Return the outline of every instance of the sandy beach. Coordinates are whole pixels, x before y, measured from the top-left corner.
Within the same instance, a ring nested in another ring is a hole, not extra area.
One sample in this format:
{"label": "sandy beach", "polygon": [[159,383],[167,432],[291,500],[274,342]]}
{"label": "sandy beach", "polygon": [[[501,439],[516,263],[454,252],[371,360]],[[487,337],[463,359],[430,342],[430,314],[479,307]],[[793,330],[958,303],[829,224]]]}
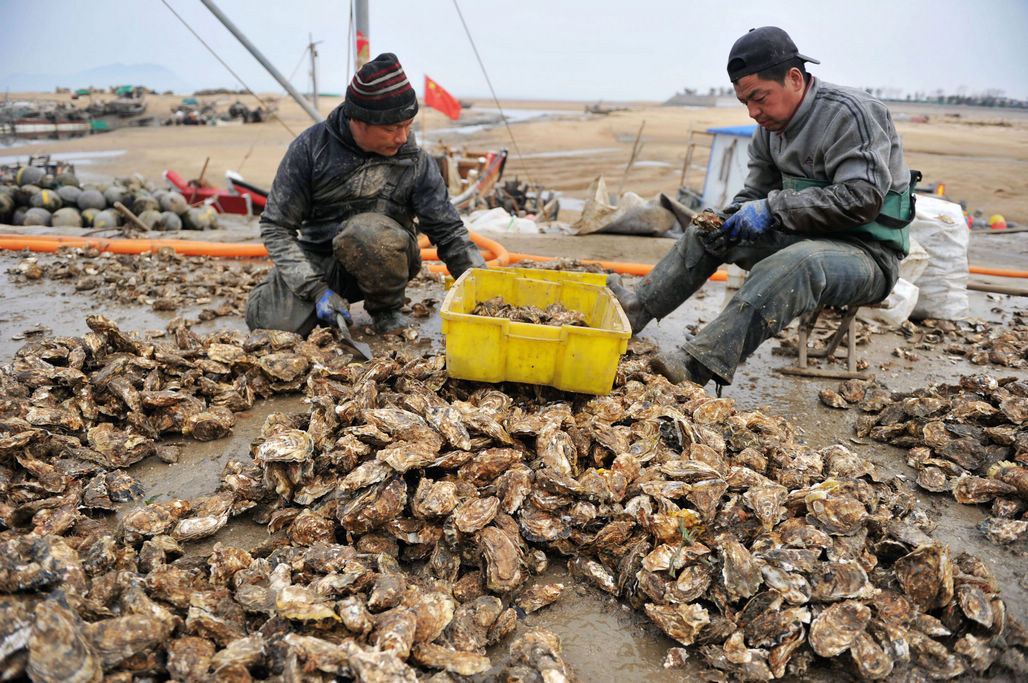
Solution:
{"label": "sandy beach", "polygon": [[[752,123],[741,106],[700,108],[665,107],[653,102],[602,103],[609,108],[625,108],[606,115],[584,113],[590,102],[508,100],[498,103],[477,99],[456,125],[434,109],[422,108],[415,125],[423,142],[462,146],[470,150],[506,148],[511,152],[505,175],[581,200],[594,177],[603,175],[612,193],[620,186],[647,199],[662,191],[674,196],[682,178],[690,131]],[[255,184],[269,187],[282,155],[292,138],[312,123],[308,115],[288,97],[264,94],[260,99],[277,104],[279,119],[254,124],[129,128],[82,138],[0,147],[0,158],[12,162],[38,152],[72,160],[85,180],[101,181],[137,172],[157,182],[165,169],[173,169],[186,178],[197,178],[207,161],[205,179],[222,185],[226,169],[236,171]],[[908,165],[922,171],[924,188],[943,183],[948,197],[987,218],[998,213],[1011,222],[1028,225],[1028,116],[1025,112],[898,103],[892,106],[897,128],[903,138]],[[176,95],[148,95],[148,113],[165,118],[183,97]],[[702,188],[705,146],[698,144],[686,182],[695,189]],[[260,104],[250,95],[198,98],[224,111],[236,99],[253,108]],[[640,127],[642,148],[626,176],[625,171]],[[318,110],[326,116],[340,101],[322,96]],[[59,100],[69,96],[46,94],[11,94],[12,99],[36,97]],[[578,213],[568,208],[559,218],[571,222]],[[508,128],[498,122],[500,108],[512,122]]]}

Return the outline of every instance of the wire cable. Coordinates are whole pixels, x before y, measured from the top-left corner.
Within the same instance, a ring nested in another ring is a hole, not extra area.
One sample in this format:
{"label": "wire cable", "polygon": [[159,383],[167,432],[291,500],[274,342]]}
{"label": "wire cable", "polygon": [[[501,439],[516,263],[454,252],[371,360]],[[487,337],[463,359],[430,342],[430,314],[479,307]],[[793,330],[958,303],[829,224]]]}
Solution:
{"label": "wire cable", "polygon": [[[524,160],[507,118],[499,101],[488,75],[485,67],[460,8],[457,0],[453,0],[453,3],[464,29],[486,81],[492,95],[494,103],[499,111],[519,161],[524,165]],[[529,184],[536,185],[530,176],[529,175]]]}
{"label": "wire cable", "polygon": [[228,65],[214,50],[171,6],[167,0],[162,0],[162,2],[179,20],[237,80],[249,94],[253,96],[260,104],[268,109],[277,121],[295,138],[296,135],[271,107],[264,102],[242,79],[239,75],[234,72]]}

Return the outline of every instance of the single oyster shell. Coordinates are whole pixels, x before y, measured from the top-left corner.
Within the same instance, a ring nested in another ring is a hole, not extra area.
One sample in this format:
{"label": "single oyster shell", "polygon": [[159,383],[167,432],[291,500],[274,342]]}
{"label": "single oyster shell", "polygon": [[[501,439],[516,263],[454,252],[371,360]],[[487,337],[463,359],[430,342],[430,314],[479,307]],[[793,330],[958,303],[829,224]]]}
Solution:
{"label": "single oyster shell", "polygon": [[811,574],[812,598],[819,602],[830,602],[850,598],[865,597],[865,593],[873,588],[869,582],[866,572],[858,562],[852,561],[836,561],[822,563]]}
{"label": "single oyster shell", "polygon": [[784,505],[789,491],[783,486],[773,484],[764,486],[757,486],[749,489],[743,495],[744,500],[760,521],[764,530],[769,532],[775,526],[785,513]]}
{"label": "single oyster shell", "polygon": [[423,666],[434,669],[439,669],[462,676],[471,676],[484,673],[490,669],[492,665],[488,657],[473,652],[459,651],[440,645],[425,642],[414,645],[411,655],[414,660]]}
{"label": "single oyster shell", "polygon": [[276,598],[275,605],[279,615],[286,619],[302,621],[317,621],[330,620],[341,621],[341,619],[323,597],[304,587],[292,585],[288,585],[281,590]]}
{"label": "single oyster shell", "polygon": [[375,630],[370,637],[370,641],[378,647],[384,650],[393,652],[402,659],[407,658],[413,645],[417,622],[417,616],[412,609],[400,606],[383,612],[375,617]]}
{"label": "single oyster shell", "polygon": [[731,600],[750,597],[756,593],[762,581],[760,569],[750,553],[742,544],[733,539],[727,539],[721,544],[722,574],[723,584]]}
{"label": "single oyster shell", "polygon": [[453,512],[453,522],[462,533],[471,534],[484,528],[495,518],[500,506],[500,502],[498,498],[492,496],[484,498],[478,498],[470,500],[457,507]]}
{"label": "single oyster shell", "polygon": [[850,496],[821,491],[808,495],[805,500],[808,512],[808,521],[815,523],[831,535],[850,535],[858,532],[863,526],[868,514],[864,504]]}
{"label": "single oyster shell", "polygon": [[28,639],[28,660],[26,671],[33,681],[88,683],[99,681],[103,678],[100,658],[96,654],[84,633],[82,621],[62,600],[63,596],[58,596],[37,604],[31,633]]}
{"label": "single oyster shell", "polygon": [[532,586],[527,589],[515,600],[515,604],[525,613],[531,613],[556,601],[560,596],[564,589],[564,584],[560,583],[552,583],[550,584],[537,584]]}
{"label": "single oyster shell", "polygon": [[833,657],[841,654],[851,647],[858,634],[863,632],[871,618],[871,609],[858,601],[848,601],[829,606],[815,618],[811,625],[808,639],[814,652],[823,657]]}
{"label": "single oyster shell", "polygon": [[427,519],[443,517],[448,515],[455,509],[459,502],[457,485],[451,481],[436,481],[426,478],[422,478],[419,483],[411,502],[411,511],[416,518]]}
{"label": "single oyster shell", "polygon": [[100,658],[101,665],[106,671],[133,655],[150,650],[155,646],[165,641],[174,627],[174,623],[166,623],[156,617],[140,614],[132,614],[86,625],[84,632]]}
{"label": "single oyster shell", "polygon": [[578,555],[568,562],[569,571],[574,575],[582,577],[597,587],[613,595],[617,595],[617,584],[613,575],[600,563],[590,559]]}
{"label": "single oyster shell", "polygon": [[452,621],[456,607],[455,599],[444,593],[436,591],[430,591],[420,595],[413,605],[416,615],[416,626],[414,636],[414,643],[428,643],[434,641]]}
{"label": "single oyster shell", "polygon": [[971,475],[962,475],[953,486],[953,496],[959,502],[966,504],[974,504],[987,502],[998,496],[1004,496],[1017,491],[1016,487],[999,479],[984,478]]}
{"label": "single oyster shell", "polygon": [[941,544],[934,543],[920,546],[912,552],[896,560],[894,567],[897,578],[905,593],[923,610],[927,611],[947,605],[954,596],[953,568],[950,560],[949,547]]}
{"label": "single oyster shell", "polygon": [[201,680],[207,676],[211,659],[215,651],[215,644],[208,639],[195,636],[185,636],[171,641],[167,647],[167,666],[168,672],[173,679],[182,681]]}
{"label": "single oyster shell", "polygon": [[824,388],[819,391],[818,396],[822,403],[828,407],[840,409],[847,409],[850,407],[850,403],[841,395],[832,389]]}
{"label": "single oyster shell", "polygon": [[707,610],[697,604],[659,605],[647,603],[644,608],[648,616],[670,637],[687,646],[693,644],[705,626],[711,622]]}
{"label": "single oyster shell", "polygon": [[856,634],[850,646],[850,654],[862,678],[870,680],[882,680],[890,675],[894,667],[893,657],[883,648],[865,630]]}
{"label": "single oyster shell", "polygon": [[308,432],[297,429],[287,429],[278,432],[267,438],[258,448],[253,458],[259,463],[280,462],[303,462],[309,460],[312,456],[314,447],[313,439]]}
{"label": "single oyster shell", "polygon": [[961,610],[968,618],[988,628],[992,628],[995,618],[990,599],[981,588],[971,585],[963,584],[956,587],[956,597]]}
{"label": "single oyster shell", "polygon": [[464,424],[461,412],[451,406],[430,406],[425,412],[425,418],[428,423],[442,434],[453,448],[466,451],[471,450],[471,438]]}
{"label": "single oyster shell", "polygon": [[506,593],[520,586],[526,579],[523,559],[517,545],[506,532],[495,526],[487,526],[479,532],[478,536],[482,558],[485,568],[486,585],[489,590],[499,593]]}
{"label": "single oyster shell", "polygon": [[1016,520],[993,517],[987,517],[977,527],[995,543],[1010,543],[1017,540],[1025,535],[1028,531],[1028,521],[1024,520]]}

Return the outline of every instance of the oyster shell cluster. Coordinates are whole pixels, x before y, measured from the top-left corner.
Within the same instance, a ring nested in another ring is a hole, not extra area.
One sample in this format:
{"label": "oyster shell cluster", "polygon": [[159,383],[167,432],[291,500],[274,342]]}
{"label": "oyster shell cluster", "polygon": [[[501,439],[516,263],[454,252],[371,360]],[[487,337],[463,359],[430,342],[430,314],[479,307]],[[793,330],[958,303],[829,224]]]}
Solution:
{"label": "oyster shell cluster", "polygon": [[585,315],[582,311],[570,310],[560,302],[550,304],[543,308],[533,305],[525,305],[519,306],[507,303],[500,295],[477,303],[472,311],[472,315],[510,319],[511,321],[554,326],[560,326],[565,325],[587,327],[585,320]]}
{"label": "oyster shell cluster", "polygon": [[[1028,634],[1008,613],[988,566],[971,555],[954,556],[925,532],[931,524],[901,482],[883,480],[871,464],[838,444],[815,452],[797,443],[787,421],[758,412],[739,412],[731,399],[713,398],[693,384],[673,385],[649,371],[649,358],[632,353],[622,359],[611,395],[594,397],[517,384],[486,385],[447,378],[443,356],[421,357],[404,348],[360,364],[337,352],[331,332],[317,329],[307,340],[276,332],[193,334],[184,324],[174,325],[167,343],[122,331],[101,316],[90,316],[84,338],[46,338],[25,346],[0,376],[0,667],[6,677],[50,681],[170,677],[179,680],[442,680],[485,675],[504,681],[576,680],[553,633],[523,628],[518,616],[559,600],[564,586],[537,580],[550,562],[566,562],[569,573],[643,613],[674,641],[664,665],[700,662],[707,678],[760,680],[805,674],[812,666],[835,660],[866,679],[1028,674]],[[192,499],[141,505],[126,511],[116,530],[104,521],[105,508],[84,503],[134,488],[117,471],[131,461],[161,453],[159,439],[165,432],[217,438],[257,396],[302,390],[310,409],[270,415],[251,443],[249,459],[227,464],[217,490]],[[245,511],[274,535],[250,550],[217,544],[210,553],[189,556],[185,548]],[[507,643],[506,663],[494,666],[488,647]]]}
{"label": "oyster shell cluster", "polygon": [[841,383],[837,390],[822,389],[819,396],[826,405],[842,409],[855,404],[863,413],[856,418],[855,429],[857,435],[908,449],[907,463],[918,471],[916,481],[921,488],[936,493],[949,493],[962,504],[990,504],[990,515],[979,525],[982,532],[996,543],[1008,543],[1028,537],[1028,381],[1011,377],[998,380],[987,374],[962,376],[956,385],[937,383],[908,393],[892,393],[875,381],[851,380]]}
{"label": "oyster shell cluster", "polygon": [[528,259],[521,260],[516,263],[516,268],[540,269],[562,271],[584,272],[591,273],[604,273],[609,274],[614,272],[612,269],[604,267],[602,264],[594,262],[585,262],[577,259],[566,257],[561,257],[550,260],[539,261]]}
{"label": "oyster shell cluster", "polygon": [[975,365],[993,365],[1012,368],[1028,368],[1028,311],[1015,310],[1009,323],[1001,325],[978,321],[974,322],[926,319],[918,323],[906,320],[901,327],[910,345],[917,349],[941,348],[946,354],[963,357]]}
{"label": "oyster shell cluster", "polygon": [[144,306],[156,311],[173,311],[192,306],[201,306],[199,320],[208,320],[228,315],[242,316],[250,290],[264,278],[270,268],[268,264],[262,263],[179,255],[170,247],[161,247],[151,254],[130,255],[101,252],[94,248],[67,248],[61,247],[53,258],[41,259],[35,256],[25,258],[7,271],[11,280],[15,283],[45,280],[70,284],[77,292],[88,294],[107,304],[114,302],[135,306]]}
{"label": "oyster shell cluster", "polygon": [[691,222],[701,230],[708,233],[713,233],[720,230],[724,222],[723,217],[712,210],[708,209],[698,213],[693,217]]}

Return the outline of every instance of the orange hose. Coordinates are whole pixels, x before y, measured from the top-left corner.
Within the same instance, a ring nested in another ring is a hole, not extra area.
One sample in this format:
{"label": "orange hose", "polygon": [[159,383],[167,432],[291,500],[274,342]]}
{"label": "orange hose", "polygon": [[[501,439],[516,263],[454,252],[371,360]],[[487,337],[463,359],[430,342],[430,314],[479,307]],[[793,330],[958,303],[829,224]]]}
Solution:
{"label": "orange hose", "polygon": [[267,257],[267,251],[263,244],[206,242],[201,241],[159,239],[120,239],[43,235],[22,235],[0,234],[0,248],[16,250],[28,249],[32,251],[55,252],[61,247],[78,248],[94,248],[101,251],[124,254],[139,254],[149,252],[154,252],[163,247],[170,247],[178,253],[186,255],[204,255],[220,257],[237,257],[258,258]]}
{"label": "orange hose", "polygon": [[[60,247],[79,248],[94,248],[98,250],[124,254],[138,254],[155,251],[168,246],[177,253],[185,255],[203,255],[216,257],[255,258],[267,258],[267,251],[263,244],[218,242],[164,239],[124,239],[46,235],[0,234],[0,249],[56,252]],[[484,250],[488,266],[504,266],[524,260],[551,261],[558,257],[544,256],[509,252],[498,242],[469,231],[470,239]],[[582,259],[583,263],[593,263],[619,273],[638,275],[647,275],[654,266],[647,264],[618,262]],[[1028,278],[1028,271],[970,267],[968,273],[1005,277]],[[418,239],[423,260],[438,261],[437,250],[429,246],[428,238],[423,235]],[[726,281],[726,272],[720,269],[709,278],[714,281]],[[431,272],[448,272],[442,263],[429,265]]]}
{"label": "orange hose", "polygon": [[990,275],[995,276],[1018,278],[1028,278],[1028,271],[1021,271],[998,269],[973,267],[969,267],[969,273],[974,274]]}

